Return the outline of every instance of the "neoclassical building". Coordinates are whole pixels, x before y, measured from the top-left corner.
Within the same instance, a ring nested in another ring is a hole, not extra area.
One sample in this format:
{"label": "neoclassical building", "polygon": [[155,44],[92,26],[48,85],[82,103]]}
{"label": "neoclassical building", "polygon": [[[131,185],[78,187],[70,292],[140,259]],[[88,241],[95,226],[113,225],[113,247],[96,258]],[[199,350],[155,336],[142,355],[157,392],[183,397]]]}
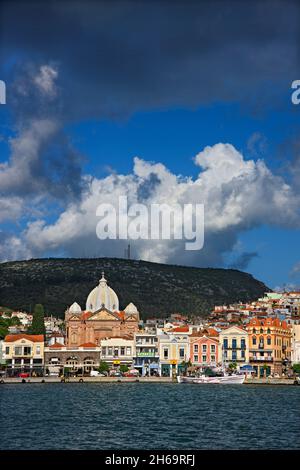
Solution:
{"label": "neoclassical building", "polygon": [[101,339],[115,337],[121,337],[131,335],[138,331],[139,313],[135,305],[131,303],[123,310],[119,310],[119,300],[117,295],[113,289],[109,287],[103,273],[99,283],[90,293],[87,298],[86,305],[86,309],[82,310],[79,304],[75,302],[68,308],[65,314],[66,330],[66,347],[78,347],[83,344],[90,343],[99,346]]}

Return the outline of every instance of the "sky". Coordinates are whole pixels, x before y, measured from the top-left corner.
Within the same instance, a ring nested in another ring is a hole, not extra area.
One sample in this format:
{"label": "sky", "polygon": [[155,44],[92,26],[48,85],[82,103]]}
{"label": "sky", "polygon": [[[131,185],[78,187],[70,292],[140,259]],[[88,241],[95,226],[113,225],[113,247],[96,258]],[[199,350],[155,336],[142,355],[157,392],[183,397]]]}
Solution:
{"label": "sky", "polygon": [[0,2],[0,79],[6,83],[6,105],[0,105],[0,261],[53,256],[66,257],[124,256],[127,240],[100,240],[96,234],[98,205],[103,203],[117,204],[119,196],[126,195],[130,204],[204,204],[204,245],[200,251],[186,251],[182,240],[131,240],[131,253],[134,258],[165,263],[205,267],[228,267],[249,272],[272,288],[295,288],[300,286],[300,137],[300,106],[292,103],[292,82],[300,78],[300,3],[295,1],[156,1],[75,1],[21,2],[15,0]]}

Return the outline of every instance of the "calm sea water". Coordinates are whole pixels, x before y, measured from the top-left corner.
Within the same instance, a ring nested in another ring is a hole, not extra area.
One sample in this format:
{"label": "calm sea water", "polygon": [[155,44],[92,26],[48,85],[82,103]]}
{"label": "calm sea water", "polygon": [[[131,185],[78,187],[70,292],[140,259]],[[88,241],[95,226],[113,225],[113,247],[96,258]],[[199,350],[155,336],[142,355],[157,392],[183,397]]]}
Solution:
{"label": "calm sea water", "polygon": [[208,385],[152,384],[131,383],[127,384],[44,384],[0,385],[0,449],[194,449],[291,449],[300,448],[300,387],[286,386],[229,386]]}

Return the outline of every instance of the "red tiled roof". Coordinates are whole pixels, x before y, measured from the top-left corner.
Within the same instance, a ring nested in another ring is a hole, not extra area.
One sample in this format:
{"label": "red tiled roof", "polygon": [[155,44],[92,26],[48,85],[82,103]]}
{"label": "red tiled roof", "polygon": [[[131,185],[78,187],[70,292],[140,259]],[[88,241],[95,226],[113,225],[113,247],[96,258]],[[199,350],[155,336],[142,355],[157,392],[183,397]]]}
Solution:
{"label": "red tiled roof", "polygon": [[66,346],[62,344],[61,344],[57,342],[49,346],[49,348],[54,349],[62,348]]}
{"label": "red tiled roof", "polygon": [[187,326],[183,326],[181,327],[177,327],[171,330],[171,332],[177,332],[175,333],[179,332],[177,333],[182,332],[189,332],[189,327]]}
{"label": "red tiled roof", "polygon": [[13,342],[17,341],[21,339],[26,339],[33,342],[44,342],[44,336],[42,335],[37,335],[19,334],[15,334],[11,335],[7,335],[4,340],[6,342]]}
{"label": "red tiled roof", "polygon": [[92,316],[93,315],[92,312],[85,312],[81,315],[80,319],[82,320],[86,320]]}
{"label": "red tiled roof", "polygon": [[88,343],[84,343],[80,345],[79,346],[79,347],[88,348],[94,348],[98,346],[96,344],[91,342],[86,342]]}

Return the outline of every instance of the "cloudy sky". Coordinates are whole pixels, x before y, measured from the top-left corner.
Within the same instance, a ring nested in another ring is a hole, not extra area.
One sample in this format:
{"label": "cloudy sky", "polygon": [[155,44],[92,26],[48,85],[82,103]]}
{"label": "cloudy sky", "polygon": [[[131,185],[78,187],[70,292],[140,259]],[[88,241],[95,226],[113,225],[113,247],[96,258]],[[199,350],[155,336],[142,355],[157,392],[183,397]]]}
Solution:
{"label": "cloudy sky", "polygon": [[202,1],[147,2],[143,1],[102,1],[19,2],[15,0],[0,3],[0,77],[7,85],[7,105],[0,105],[0,261],[50,256],[108,256],[123,257],[126,241],[100,241],[96,235],[96,209],[101,202],[116,202],[119,195],[127,195],[130,203],[205,203],[205,241],[203,250],[188,252],[181,241],[136,241],[131,244],[133,256],[138,259],[198,266],[232,267],[248,271],[272,287],[287,285],[300,286],[300,133],[300,107],[291,103],[291,82],[300,78],[300,3],[295,1]]}

